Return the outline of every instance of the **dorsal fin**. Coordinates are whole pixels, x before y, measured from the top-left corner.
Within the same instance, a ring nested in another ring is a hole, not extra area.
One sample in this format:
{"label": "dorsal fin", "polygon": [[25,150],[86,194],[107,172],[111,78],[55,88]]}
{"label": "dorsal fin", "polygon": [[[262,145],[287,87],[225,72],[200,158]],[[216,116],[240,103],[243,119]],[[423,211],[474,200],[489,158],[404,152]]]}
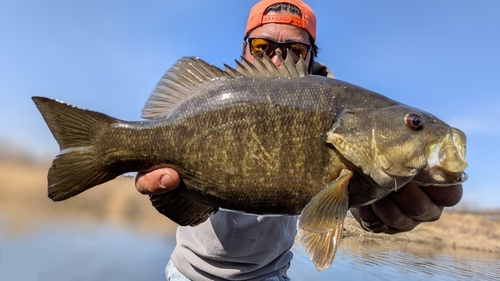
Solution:
{"label": "dorsal fin", "polygon": [[143,108],[141,117],[145,119],[154,119],[165,118],[168,114],[173,106],[183,100],[187,97],[193,95],[193,92],[201,86],[199,85],[217,78],[229,77],[229,75],[219,68],[204,61],[196,57],[184,57],[177,61],[164,75],[160,80]]}
{"label": "dorsal fin", "polygon": [[280,67],[275,66],[266,53],[262,59],[255,58],[254,62],[253,64],[246,59],[242,57],[241,62],[236,61],[236,69],[224,64],[225,68],[225,72],[235,78],[240,77],[302,77],[307,75],[307,69],[302,56],[297,63],[294,63],[290,50],[287,50],[287,54],[286,59],[283,59],[280,53],[275,53],[280,61]]}
{"label": "dorsal fin", "polygon": [[174,106],[188,97],[198,93],[201,85],[215,79],[231,79],[243,77],[302,77],[307,75],[307,71],[304,60],[300,58],[298,64],[293,62],[292,56],[289,52],[285,61],[278,52],[278,57],[281,65],[277,68],[266,54],[261,60],[256,58],[253,64],[243,57],[241,62],[236,61],[236,68],[232,68],[225,64],[225,71],[196,57],[185,57],[177,61],[165,74],[160,80],[143,108],[141,117],[145,119],[158,119],[165,118]]}

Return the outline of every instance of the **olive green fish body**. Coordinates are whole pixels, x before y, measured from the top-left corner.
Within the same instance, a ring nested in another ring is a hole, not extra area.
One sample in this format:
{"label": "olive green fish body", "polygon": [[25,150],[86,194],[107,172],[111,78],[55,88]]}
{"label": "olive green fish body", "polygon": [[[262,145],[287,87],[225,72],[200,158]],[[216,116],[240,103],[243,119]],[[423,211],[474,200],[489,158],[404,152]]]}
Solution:
{"label": "olive green fish body", "polygon": [[56,201],[64,200],[127,172],[150,170],[161,167],[171,167],[179,173],[182,180],[179,187],[167,193],[151,196],[151,201],[157,210],[181,225],[190,225],[198,218],[223,208],[258,214],[281,214],[300,215],[297,233],[319,271],[331,265],[337,248],[343,222],[349,208],[371,203],[410,182],[421,185],[450,185],[465,181],[465,135],[428,113],[402,104],[379,94],[339,80],[315,76],[306,76],[303,61],[295,65],[290,60],[282,61],[281,67],[275,67],[268,58],[252,64],[245,60],[234,69],[227,66],[223,71],[196,58],[182,58],[163,76],[143,110],[143,117],[149,121],[129,122],[46,98],[32,97],[60,146],[61,152],[54,160],[48,175],[49,197]]}
{"label": "olive green fish body", "polygon": [[[342,165],[335,152],[326,141],[326,132],[331,126],[334,116],[343,109],[345,97],[354,97],[355,87],[337,80],[327,80],[316,77],[297,78],[301,92],[289,87],[298,87],[287,80],[275,78],[263,78],[257,83],[253,77],[227,81],[223,89],[217,88],[187,100],[166,118],[139,122],[128,122],[108,117],[109,121],[95,124],[95,139],[92,151],[100,169],[110,171],[110,178],[129,172],[146,170],[162,166],[173,167],[179,172],[187,188],[196,191],[201,197],[208,198],[220,207],[262,214],[299,214],[308,201],[331,181]],[[50,197],[56,200],[63,200],[86,189],[73,185],[71,194],[60,193],[64,188],[51,188]],[[69,106],[46,99],[53,112],[57,106],[74,109]],[[391,101],[379,95],[379,103],[387,104]],[[54,178],[58,165],[54,165],[51,169]],[[63,177],[72,178],[73,174],[67,174]]]}
{"label": "olive green fish body", "polygon": [[[187,141],[175,145],[178,151],[174,154],[182,158],[179,170],[186,186],[199,188],[204,196],[208,196],[221,207],[255,213],[280,214],[299,214],[307,202],[331,180],[330,169],[336,160],[335,152],[325,143],[325,132],[331,124],[333,107],[323,102],[330,95],[317,95],[317,100],[303,100],[298,96],[285,100],[281,99],[282,94],[274,91],[288,91],[278,83],[269,89],[258,89],[259,83],[242,81],[230,91],[215,94],[219,97],[230,95],[236,96],[237,102],[229,100],[227,105],[217,105],[217,109],[206,112],[196,112],[190,117],[183,117],[179,126],[191,136]],[[196,175],[191,175],[188,171],[196,171]]]}
{"label": "olive green fish body", "polygon": [[[396,104],[392,100],[341,81],[312,76],[296,79],[297,85],[288,80],[273,78],[266,79],[244,78],[227,81],[222,88],[207,92],[186,101],[162,121],[154,125],[161,133],[149,131],[147,139],[154,139],[156,134],[164,136],[164,140],[149,144],[144,140],[138,141],[166,153],[162,162],[174,166],[181,176],[187,188],[195,190],[201,197],[208,198],[220,207],[261,214],[299,214],[306,204],[338,174],[343,164],[326,140],[326,132],[331,127],[334,117],[350,102],[358,107],[364,104],[370,108]],[[125,144],[122,149],[131,150]]]}

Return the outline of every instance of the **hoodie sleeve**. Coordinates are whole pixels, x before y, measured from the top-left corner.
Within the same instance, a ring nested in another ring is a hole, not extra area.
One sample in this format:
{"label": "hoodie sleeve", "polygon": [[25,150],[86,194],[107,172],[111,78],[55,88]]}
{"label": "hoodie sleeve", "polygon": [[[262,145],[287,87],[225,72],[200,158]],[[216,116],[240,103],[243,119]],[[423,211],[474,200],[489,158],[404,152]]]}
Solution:
{"label": "hoodie sleeve", "polygon": [[335,77],[329,68],[325,65],[319,62],[314,62],[312,72],[312,74],[317,75],[324,76],[330,78],[335,78]]}

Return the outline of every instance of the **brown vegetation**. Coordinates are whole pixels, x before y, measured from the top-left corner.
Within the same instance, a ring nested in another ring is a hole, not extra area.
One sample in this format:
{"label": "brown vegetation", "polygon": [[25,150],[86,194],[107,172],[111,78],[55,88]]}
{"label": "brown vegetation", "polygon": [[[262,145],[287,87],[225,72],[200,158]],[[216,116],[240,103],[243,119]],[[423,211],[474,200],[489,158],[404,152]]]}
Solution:
{"label": "brown vegetation", "polygon": [[69,220],[78,223],[106,222],[112,224],[120,224],[130,226],[140,230],[172,234],[177,226],[167,218],[158,213],[151,205],[148,197],[140,194],[136,191],[133,178],[120,177],[114,180],[94,188],[77,196],[61,202],[54,202],[47,197],[47,183],[46,176],[50,164],[33,163],[25,160],[21,161],[12,159],[6,160],[0,160],[0,218],[7,222],[7,229],[13,234],[30,231],[35,227],[40,227]]}

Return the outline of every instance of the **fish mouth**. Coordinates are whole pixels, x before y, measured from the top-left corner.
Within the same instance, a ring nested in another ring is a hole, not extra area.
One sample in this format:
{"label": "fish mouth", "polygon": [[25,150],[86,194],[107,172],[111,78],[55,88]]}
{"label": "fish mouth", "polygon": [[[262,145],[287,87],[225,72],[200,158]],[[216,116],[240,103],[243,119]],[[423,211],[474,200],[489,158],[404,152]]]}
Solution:
{"label": "fish mouth", "polygon": [[427,166],[423,171],[413,178],[413,182],[419,185],[433,185],[442,186],[458,184],[466,181],[468,177],[464,170],[468,165],[465,159],[466,155],[466,137],[463,132],[455,128],[451,128],[444,138],[427,144],[425,150],[427,157]]}

